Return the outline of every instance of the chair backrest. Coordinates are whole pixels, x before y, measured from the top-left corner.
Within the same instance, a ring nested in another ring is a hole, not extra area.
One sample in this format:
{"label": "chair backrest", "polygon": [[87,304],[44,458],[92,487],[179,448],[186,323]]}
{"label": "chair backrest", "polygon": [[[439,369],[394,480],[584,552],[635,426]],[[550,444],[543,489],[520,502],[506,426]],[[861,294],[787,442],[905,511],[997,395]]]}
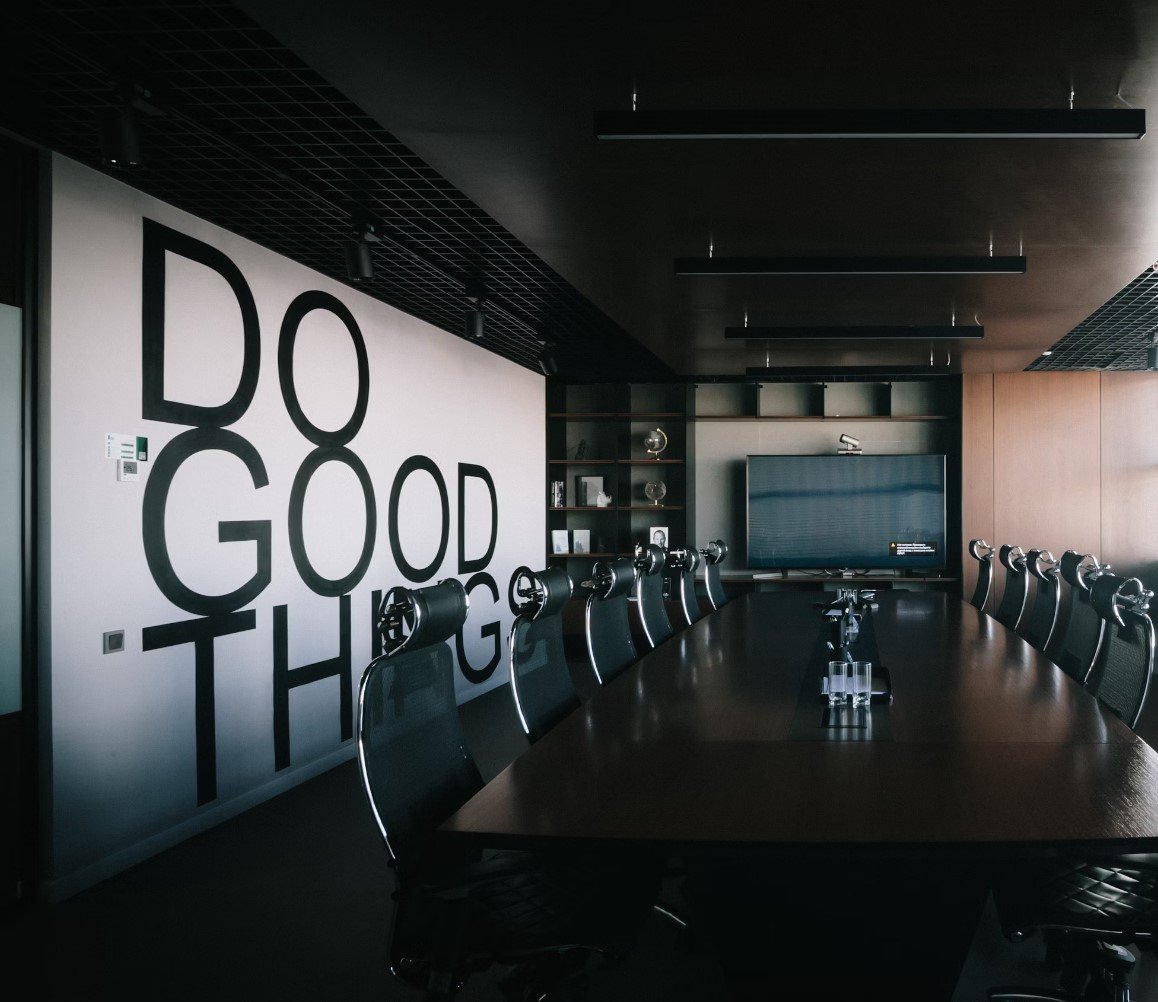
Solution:
{"label": "chair backrest", "polygon": [[969,542],[968,550],[971,556],[978,561],[977,581],[970,603],[980,610],[984,610],[988,600],[992,585],[994,548],[983,539],[974,539]]}
{"label": "chair backrest", "polygon": [[1036,582],[1035,598],[1029,614],[1023,618],[1017,631],[1021,637],[1038,650],[1044,652],[1055,630],[1060,602],[1059,568],[1051,552],[1032,549],[1027,554],[1026,562],[1027,570]]}
{"label": "chair backrest", "polygon": [[638,656],[631,634],[628,613],[628,596],[636,584],[637,570],[631,558],[623,557],[606,563],[600,562],[594,566],[585,615],[586,637],[589,657],[597,682],[604,686],[634,663]]}
{"label": "chair backrest", "polygon": [[1099,565],[1095,557],[1067,550],[1059,560],[1060,576],[1068,586],[1069,602],[1064,629],[1059,625],[1055,630],[1053,639],[1046,649],[1045,654],[1068,675],[1084,685],[1087,681],[1103,640],[1106,625],[1093,606],[1089,584],[1107,572],[1108,566]]}
{"label": "chair backrest", "polygon": [[581,704],[572,682],[564,650],[561,613],[572,594],[572,582],[561,566],[533,572],[522,566],[512,575],[511,592],[526,599],[515,619],[509,638],[510,684],[517,713],[529,741],[535,742]]}
{"label": "chair backrest", "polygon": [[651,544],[645,548],[637,559],[636,608],[644,634],[650,646],[654,648],[673,635],[674,630],[666,612],[663,595],[663,572],[666,561],[664,550],[656,544]]}
{"label": "chair backrest", "polygon": [[720,540],[716,540],[709,543],[707,547],[699,552],[704,558],[704,580],[708,600],[713,610],[718,610],[727,600],[721,583],[719,566],[727,556],[728,550],[727,544]]}
{"label": "chair backrest", "polygon": [[669,565],[678,576],[678,587],[681,609],[687,625],[692,625],[703,616],[695,591],[696,571],[702,559],[694,548],[689,548],[670,550],[668,554]]}
{"label": "chair backrest", "polygon": [[466,744],[456,707],[453,658],[446,640],[461,630],[469,603],[461,582],[451,579],[422,589],[392,588],[382,600],[378,623],[387,652],[369,663],[360,682],[356,721],[356,744],[362,782],[378,827],[393,862],[401,874],[416,865],[435,828],[484,785]]}
{"label": "chair backrest", "polygon": [[1028,589],[1028,576],[1026,572],[1026,556],[1019,546],[1001,545],[999,552],[999,560],[1006,570],[1003,596],[996,612],[996,619],[1011,630],[1015,630],[1023,615]]}
{"label": "chair backrest", "polygon": [[1137,578],[1124,579],[1112,574],[1105,574],[1093,582],[1091,589],[1094,608],[1106,622],[1106,637],[1090,675],[1089,688],[1102,703],[1132,728],[1136,726],[1148,693],[1155,654],[1155,636],[1153,624],[1148,613],[1149,601],[1153,595]]}

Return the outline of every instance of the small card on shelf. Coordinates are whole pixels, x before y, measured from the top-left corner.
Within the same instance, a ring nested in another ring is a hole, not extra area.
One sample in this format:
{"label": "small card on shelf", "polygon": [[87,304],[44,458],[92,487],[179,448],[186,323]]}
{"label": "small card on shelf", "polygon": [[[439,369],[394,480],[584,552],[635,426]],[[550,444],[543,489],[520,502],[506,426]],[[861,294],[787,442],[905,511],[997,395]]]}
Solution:
{"label": "small card on shelf", "polygon": [[590,530],[586,529],[575,529],[572,533],[573,540],[572,545],[572,552],[579,554],[585,554],[590,553]]}
{"label": "small card on shelf", "polygon": [[565,529],[557,529],[551,531],[552,543],[552,554],[565,554],[569,552],[569,531]]}

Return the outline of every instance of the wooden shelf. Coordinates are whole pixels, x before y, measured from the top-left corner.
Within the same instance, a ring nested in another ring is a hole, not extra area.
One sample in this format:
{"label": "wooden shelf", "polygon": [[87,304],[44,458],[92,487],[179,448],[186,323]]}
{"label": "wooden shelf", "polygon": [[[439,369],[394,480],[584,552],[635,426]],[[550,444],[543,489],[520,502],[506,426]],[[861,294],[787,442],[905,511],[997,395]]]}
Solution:
{"label": "wooden shelf", "polygon": [[620,506],[613,505],[601,506],[555,506],[548,504],[546,510],[557,512],[599,512],[616,511],[620,510]]}
{"label": "wooden shelf", "polygon": [[878,422],[913,421],[944,421],[952,419],[947,415],[845,415],[841,416],[825,415],[750,415],[744,416],[722,415],[698,415],[688,419],[694,422],[842,422],[855,421]]}
{"label": "wooden shelf", "polygon": [[594,506],[553,506],[548,504],[546,509],[550,512],[596,512],[619,511],[649,511],[659,513],[667,511],[683,511],[685,506],[681,504],[649,505],[622,505]]}
{"label": "wooden shelf", "polygon": [[551,553],[547,554],[548,558],[557,560],[562,559],[600,559],[613,558],[630,554],[607,552],[577,553],[567,552],[569,553]]}
{"label": "wooden shelf", "polygon": [[682,412],[596,412],[579,413],[551,412],[546,415],[550,419],[577,421],[602,420],[619,420],[642,421],[665,418],[683,418],[687,416]]}
{"label": "wooden shelf", "polygon": [[583,459],[579,460],[569,459],[551,459],[547,462],[557,465],[612,465],[616,463],[616,460],[606,459]]}
{"label": "wooden shelf", "polygon": [[664,504],[658,506],[649,504],[647,505],[640,505],[622,506],[620,510],[631,511],[646,511],[653,512],[657,514],[670,511],[683,511],[685,506],[681,504]]}
{"label": "wooden shelf", "polygon": [[669,465],[682,465],[685,461],[681,459],[655,460],[657,459],[624,459],[617,462],[627,465],[646,465],[650,466]]}

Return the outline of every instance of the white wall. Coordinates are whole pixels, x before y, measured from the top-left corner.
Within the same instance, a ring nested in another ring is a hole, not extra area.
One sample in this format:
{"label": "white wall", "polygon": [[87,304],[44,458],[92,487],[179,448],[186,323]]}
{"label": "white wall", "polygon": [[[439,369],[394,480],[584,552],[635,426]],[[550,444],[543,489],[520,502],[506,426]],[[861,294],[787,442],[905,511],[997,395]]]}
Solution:
{"label": "white wall", "polygon": [[[367,511],[355,466],[365,465],[378,518],[366,573],[348,586],[350,698],[373,649],[372,591],[405,584],[394,545],[415,568],[438,559],[444,509],[433,475],[421,468],[405,479],[395,509],[396,544],[391,541],[391,492],[408,457],[428,456],[446,481],[448,547],[426,578],[472,577],[459,567],[459,463],[486,468],[498,495],[494,554],[485,565],[500,594],[476,587],[464,635],[467,662],[480,669],[493,657],[496,633],[504,649],[496,671],[482,682],[470,682],[459,665],[461,700],[505,681],[506,584],[515,566],[541,562],[545,523],[543,484],[543,378],[252,243],[59,156],[53,158],[49,331],[48,508],[42,514],[50,541],[51,663],[41,668],[50,690],[50,894],[67,894],[353,755],[349,718],[343,719],[339,674],[290,688],[279,762],[275,713],[275,648],[281,615],[289,670],[338,657],[342,598],[307,587],[291,550],[291,487],[315,446],[292,421],[279,378],[279,343],[286,310],[303,292],[325,292],[350,313],[365,343],[368,389],[364,421],[340,454],[326,453],[306,489],[300,515],[305,558],[321,578],[339,580],[357,566],[367,538]],[[219,270],[173,249],[152,257],[164,264],[163,279],[143,277],[146,234],[225,254],[251,292],[260,334],[259,368],[251,401],[224,431],[204,428],[205,411],[184,413],[176,424],[146,400],[144,327],[161,330],[142,313],[163,283],[163,367],[165,400],[208,408],[227,403],[242,382],[244,347],[242,302]],[[360,387],[355,340],[336,310],[314,308],[302,316],[292,354],[296,393],[306,420],[326,432],[341,429],[355,412]],[[465,479],[464,557],[482,561],[491,535],[491,503],[483,480]],[[137,483],[117,482],[115,460],[105,457],[105,432],[148,437],[148,456]],[[124,652],[102,655],[102,633],[124,629]],[[239,602],[223,599],[257,574],[259,591]],[[220,523],[269,523],[244,527],[233,541],[218,541]],[[268,532],[268,584],[261,579],[262,533]],[[257,488],[245,457],[269,478]],[[173,473],[167,494],[161,489],[166,465]]]}
{"label": "white wall", "polygon": [[0,303],[0,715],[16,712],[21,709],[22,607],[22,557],[23,535],[21,512],[22,482],[22,400],[22,310]]}

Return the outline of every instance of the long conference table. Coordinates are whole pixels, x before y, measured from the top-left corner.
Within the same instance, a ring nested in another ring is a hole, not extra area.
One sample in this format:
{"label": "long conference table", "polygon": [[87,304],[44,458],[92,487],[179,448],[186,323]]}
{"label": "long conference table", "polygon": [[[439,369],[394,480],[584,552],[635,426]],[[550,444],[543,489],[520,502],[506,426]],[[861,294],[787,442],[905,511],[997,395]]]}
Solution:
{"label": "long conference table", "polygon": [[[519,757],[441,826],[442,837],[465,845],[541,849],[596,845],[645,847],[686,858],[712,928],[742,916],[717,942],[743,952],[762,951],[766,933],[783,942],[787,923],[798,931],[790,958],[828,922],[905,923],[906,938],[932,923],[938,931],[919,946],[897,944],[895,963],[887,963],[888,935],[870,947],[881,971],[911,968],[913,950],[941,951],[943,983],[951,989],[986,893],[991,868],[1024,854],[1061,848],[1158,849],[1158,754],[1076,683],[1005,627],[954,596],[932,592],[879,591],[872,617],[881,661],[891,675],[892,700],[873,701],[866,727],[825,727],[816,657],[826,593],[753,592],[723,606],[646,655]],[[784,986],[787,972],[763,956],[756,968],[737,960],[736,996],[747,994],[764,971],[769,986]],[[780,927],[752,930],[757,914],[779,915]]]}

